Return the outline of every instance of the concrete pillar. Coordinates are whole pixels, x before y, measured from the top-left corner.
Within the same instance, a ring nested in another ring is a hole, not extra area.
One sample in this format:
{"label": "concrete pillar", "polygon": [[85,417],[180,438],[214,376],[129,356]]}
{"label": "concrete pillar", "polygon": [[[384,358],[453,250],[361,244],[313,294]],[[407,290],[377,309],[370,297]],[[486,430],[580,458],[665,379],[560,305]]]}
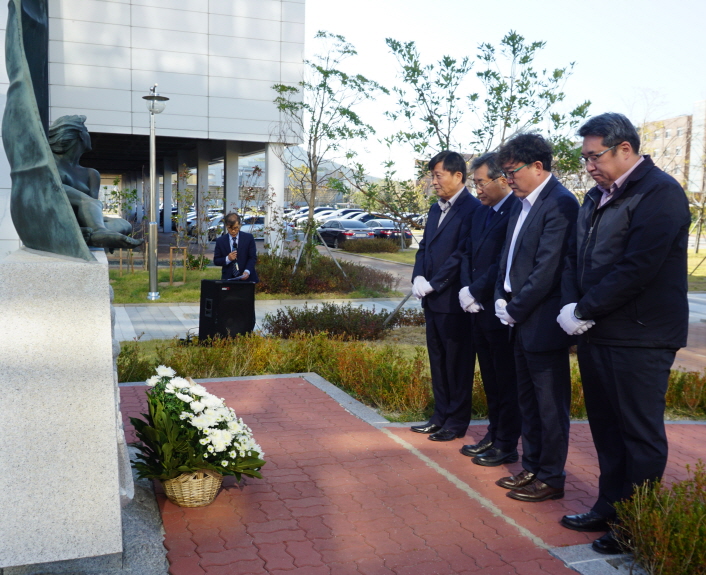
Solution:
{"label": "concrete pillar", "polygon": [[[182,227],[186,225],[185,220],[190,207],[190,202],[187,197],[187,190],[185,173],[187,169],[187,159],[185,151],[179,151],[177,155],[177,192],[176,190],[178,213],[178,226]],[[180,232],[185,234],[185,229]],[[176,230],[179,234],[179,229]]]}
{"label": "concrete pillar", "polygon": [[238,212],[240,207],[239,188],[239,162],[240,144],[232,141],[226,141],[224,161],[225,214],[233,211]]}
{"label": "concrete pillar", "polygon": [[164,208],[163,229],[164,233],[171,233],[172,229],[171,214],[171,208],[173,203],[172,192],[172,180],[174,171],[172,158],[165,157],[163,160],[163,204]]}
{"label": "concrete pillar", "polygon": [[266,219],[266,228],[268,232],[265,239],[267,253],[281,255],[283,247],[284,235],[286,231],[283,220],[285,181],[285,168],[281,160],[284,149],[284,145],[277,143],[268,143],[266,147],[265,170],[265,185],[267,193],[266,204],[267,208]]}
{"label": "concrete pillar", "polygon": [[142,173],[136,174],[135,183],[135,189],[137,190],[136,213],[136,221],[138,225],[142,224],[145,214],[145,182],[142,177]]}
{"label": "concrete pillar", "polygon": [[199,141],[197,145],[197,177],[196,208],[199,234],[198,235],[199,241],[203,241],[206,234],[208,218],[207,212],[208,208],[209,191],[208,170],[210,156],[208,142],[206,141]]}

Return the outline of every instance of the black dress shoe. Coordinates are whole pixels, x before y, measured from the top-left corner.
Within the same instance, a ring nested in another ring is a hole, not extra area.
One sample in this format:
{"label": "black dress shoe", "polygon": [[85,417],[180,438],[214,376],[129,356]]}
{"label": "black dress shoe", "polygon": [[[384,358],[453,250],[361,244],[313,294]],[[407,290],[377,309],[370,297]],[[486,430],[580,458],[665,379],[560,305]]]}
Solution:
{"label": "black dress shoe", "polygon": [[439,426],[428,422],[421,425],[411,426],[410,430],[417,433],[428,434],[434,433],[441,430],[441,426]]}
{"label": "black dress shoe", "polygon": [[506,496],[513,499],[525,502],[540,502],[552,499],[558,499],[563,498],[565,493],[563,488],[554,488],[538,480],[536,480],[523,487],[509,491]]}
{"label": "black dress shoe", "polygon": [[492,441],[489,439],[484,439],[477,444],[465,445],[463,446],[460,451],[462,454],[470,457],[474,457],[479,454],[482,453],[492,447]]}
{"label": "black dress shoe", "polygon": [[561,525],[568,529],[583,532],[609,531],[609,526],[606,518],[598,514],[591,510],[585,513],[574,515],[564,515],[560,521]]}
{"label": "black dress shoe", "polygon": [[465,432],[458,433],[450,430],[441,429],[441,430],[431,434],[428,438],[429,440],[434,441],[442,442],[451,441],[457,438],[463,437],[465,434]]}
{"label": "black dress shoe", "polygon": [[519,457],[517,450],[505,452],[493,447],[487,450],[488,451],[483,452],[472,459],[472,463],[478,465],[491,467],[498,466],[505,463],[513,463],[518,461]]}
{"label": "black dress shoe", "polygon": [[592,549],[597,552],[602,554],[611,555],[620,554],[624,552],[621,548],[620,544],[614,535],[613,531],[611,530],[601,537],[592,542]]}
{"label": "black dress shoe", "polygon": [[503,477],[495,482],[497,486],[512,490],[521,488],[535,481],[536,477],[535,474],[523,469],[519,474],[508,477]]}

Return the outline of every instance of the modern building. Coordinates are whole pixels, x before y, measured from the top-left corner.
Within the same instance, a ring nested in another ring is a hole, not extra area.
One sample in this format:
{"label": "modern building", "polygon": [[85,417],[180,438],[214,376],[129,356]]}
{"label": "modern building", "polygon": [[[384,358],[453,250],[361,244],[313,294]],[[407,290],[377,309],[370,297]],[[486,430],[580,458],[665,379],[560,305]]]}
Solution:
{"label": "modern building", "polygon": [[[171,203],[172,184],[180,167],[197,168],[198,191],[209,189],[208,165],[223,161],[224,183],[222,190],[227,207],[237,205],[239,157],[263,152],[266,157],[265,179],[275,198],[275,208],[284,201],[285,171],[279,159],[283,145],[295,142],[278,142],[280,115],[274,103],[273,83],[295,84],[301,80],[303,69],[305,0],[32,0],[44,12],[48,23],[46,58],[49,123],[66,114],[85,114],[94,149],[83,156],[81,164],[101,171],[104,183],[118,176],[123,186],[137,189],[141,199],[149,185],[149,115],[143,97],[156,82],[160,94],[169,97],[166,110],[157,117],[157,159],[166,205]],[[10,176],[5,154],[0,152],[0,259],[21,245],[10,217]],[[8,82],[3,66],[0,75],[0,108],[3,104]],[[0,25],[3,37],[7,19],[7,5],[0,5]]]}
{"label": "modern building", "polygon": [[656,165],[677,179],[688,193],[706,193],[706,181],[704,167],[706,160],[706,100],[694,103],[694,111],[692,115],[684,115],[663,120],[644,123],[638,128],[641,138],[641,151],[651,156]]}

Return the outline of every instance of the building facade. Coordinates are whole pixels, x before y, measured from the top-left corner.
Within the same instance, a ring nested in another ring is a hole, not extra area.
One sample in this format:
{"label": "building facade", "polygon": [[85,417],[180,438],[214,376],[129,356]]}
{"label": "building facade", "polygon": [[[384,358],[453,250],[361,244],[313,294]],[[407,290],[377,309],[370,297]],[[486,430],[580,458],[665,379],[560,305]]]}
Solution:
{"label": "building facade", "polygon": [[[283,145],[296,142],[278,142],[280,114],[274,103],[273,83],[297,85],[303,73],[305,0],[45,0],[39,2],[47,5],[48,27],[49,122],[68,114],[85,114],[94,149],[83,156],[82,165],[98,169],[104,178],[119,177],[123,184],[144,194],[149,184],[149,115],[143,97],[156,82],[159,93],[170,98],[165,112],[157,116],[157,159],[164,190],[164,203],[171,203],[170,195],[178,167],[197,168],[198,188],[208,189],[208,165],[223,161],[225,176],[224,191],[226,206],[237,203],[239,157],[264,152],[267,159],[265,179],[277,197],[273,209],[282,204],[285,171],[278,158]],[[0,259],[20,246],[10,215],[10,170],[3,152],[0,156]],[[0,106],[4,106],[8,82],[4,67],[0,73]],[[3,37],[7,19],[7,6],[1,5],[0,20]]]}

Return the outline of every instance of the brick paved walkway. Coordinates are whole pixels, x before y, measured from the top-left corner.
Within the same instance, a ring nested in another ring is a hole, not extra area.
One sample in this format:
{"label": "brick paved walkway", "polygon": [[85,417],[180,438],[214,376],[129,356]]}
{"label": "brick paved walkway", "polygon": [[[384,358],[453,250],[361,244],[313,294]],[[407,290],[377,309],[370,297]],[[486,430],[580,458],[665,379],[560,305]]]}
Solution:
{"label": "brick paved walkway", "polygon": [[[404,428],[378,429],[350,414],[325,393],[303,379],[294,377],[205,383],[210,391],[224,398],[251,427],[267,455],[262,480],[246,479],[240,488],[228,477],[214,504],[203,509],[182,509],[170,503],[158,489],[158,501],[162,514],[171,575],[281,574],[286,575],[361,575],[566,574],[574,572],[546,551],[550,547],[587,543],[596,536],[565,530],[556,523],[564,513],[585,511],[596,495],[597,467],[587,424],[573,424],[567,474],[567,494],[564,499],[536,504],[516,502],[505,497],[506,492],[493,484],[497,477],[520,470],[520,463],[496,468],[477,467],[457,452],[463,443],[479,439],[483,428],[471,425],[468,438],[438,445]],[[667,479],[684,478],[684,465],[706,457],[706,425],[669,425],[671,452]],[[121,400],[128,441],[134,441],[134,433],[126,418],[145,411],[144,387],[121,387]]]}

